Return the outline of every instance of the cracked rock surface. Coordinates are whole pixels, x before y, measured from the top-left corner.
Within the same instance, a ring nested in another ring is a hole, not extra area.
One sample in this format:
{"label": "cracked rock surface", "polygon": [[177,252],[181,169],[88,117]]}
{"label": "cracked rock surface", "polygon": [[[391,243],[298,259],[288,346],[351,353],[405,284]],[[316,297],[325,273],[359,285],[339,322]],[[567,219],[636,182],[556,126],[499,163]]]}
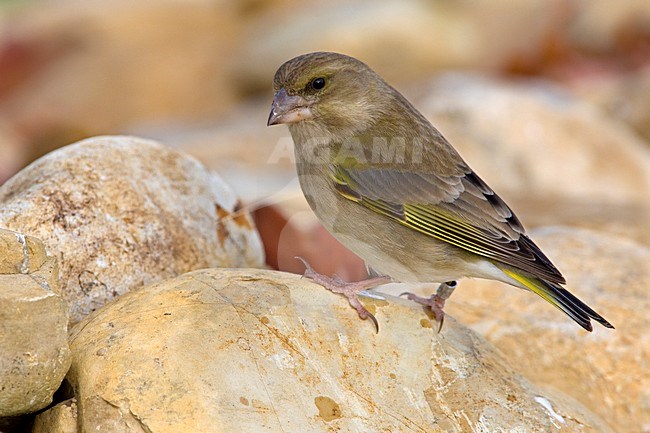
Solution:
{"label": "cracked rock surface", "polygon": [[502,355],[477,334],[450,318],[439,335],[422,308],[391,297],[390,301],[363,298],[363,302],[377,316],[381,329],[377,335],[370,322],[362,322],[343,299],[296,275],[264,270],[207,269],[193,272],[128,293],[82,320],[70,331],[73,361],[68,377],[77,398],[79,431],[144,432],[312,432],[335,431],[445,432],[524,431],[611,432],[605,424],[578,403],[556,391],[535,386],[519,375]]}
{"label": "cracked rock surface", "polygon": [[107,136],[88,139],[51,152],[28,166],[0,187],[0,226],[38,237],[60,261],[62,295],[70,306],[70,323],[75,323],[89,313],[125,292],[193,270],[208,267],[257,267],[263,264],[263,252],[258,234],[251,219],[229,186],[195,159],[152,141],[127,136]]}
{"label": "cracked rock surface", "polygon": [[35,417],[31,433],[77,433],[77,408],[76,399],[72,398],[62,402],[39,414]]}
{"label": "cracked rock surface", "polygon": [[481,334],[511,359],[518,360],[517,368],[534,383],[549,385],[573,397],[614,426],[621,432],[650,432],[650,319],[647,313],[650,309],[648,290],[650,286],[650,248],[628,239],[605,233],[571,227],[547,227],[533,232],[535,239],[554,262],[559,263],[567,279],[570,290],[607,318],[617,328],[613,331],[599,326],[590,334],[577,327],[548,305],[534,298],[531,294],[492,281],[475,280],[462,283],[449,304],[448,313]]}
{"label": "cracked rock surface", "polygon": [[68,312],[65,302],[58,294],[58,274],[56,258],[47,255],[44,244],[38,239],[8,230],[0,229],[0,417],[7,417],[36,411],[45,407],[51,402],[69,367],[71,358],[67,337]]}

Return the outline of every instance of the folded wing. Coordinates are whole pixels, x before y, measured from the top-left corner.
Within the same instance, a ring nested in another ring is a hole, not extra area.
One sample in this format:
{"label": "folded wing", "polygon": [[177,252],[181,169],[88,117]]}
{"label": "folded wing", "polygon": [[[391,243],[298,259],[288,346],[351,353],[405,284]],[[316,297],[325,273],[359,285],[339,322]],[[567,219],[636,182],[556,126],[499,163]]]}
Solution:
{"label": "folded wing", "polygon": [[523,226],[505,202],[468,167],[462,167],[458,174],[445,177],[429,173],[399,170],[399,167],[345,167],[333,164],[331,176],[336,189],[341,195],[405,226],[419,232],[489,259],[515,267],[553,283],[564,284],[565,280],[559,271],[525,233]]}

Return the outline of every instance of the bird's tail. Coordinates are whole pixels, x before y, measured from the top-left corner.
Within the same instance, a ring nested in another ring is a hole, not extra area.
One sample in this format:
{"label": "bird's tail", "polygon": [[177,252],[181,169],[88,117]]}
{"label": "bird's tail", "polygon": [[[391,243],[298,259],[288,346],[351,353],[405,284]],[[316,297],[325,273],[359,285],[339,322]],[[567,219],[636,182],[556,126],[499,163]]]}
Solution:
{"label": "bird's tail", "polygon": [[590,319],[592,318],[607,328],[615,328],[609,322],[559,284],[547,281],[534,277],[523,275],[510,269],[502,269],[504,273],[519,283],[562,311],[586,330],[591,332],[593,329]]}

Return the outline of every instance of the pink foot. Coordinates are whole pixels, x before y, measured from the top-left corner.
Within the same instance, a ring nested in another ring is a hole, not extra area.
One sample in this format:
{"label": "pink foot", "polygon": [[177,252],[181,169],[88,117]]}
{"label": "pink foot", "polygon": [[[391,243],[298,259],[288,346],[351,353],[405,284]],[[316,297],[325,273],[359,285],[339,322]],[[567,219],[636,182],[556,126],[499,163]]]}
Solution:
{"label": "pink foot", "polygon": [[328,290],[334,293],[340,294],[347,298],[348,302],[357,312],[360,318],[364,320],[370,318],[374,324],[377,332],[379,331],[379,326],[376,319],[361,303],[358,298],[358,293],[365,290],[390,282],[391,278],[387,276],[372,278],[356,282],[346,282],[336,275],[329,277],[318,273],[314,271],[307,261],[300,257],[294,257],[303,262],[306,268],[303,277],[307,278],[324,287]]}
{"label": "pink foot", "polygon": [[429,307],[433,313],[436,321],[439,322],[438,334],[441,330],[443,325],[445,314],[443,310],[446,300],[450,297],[457,285],[456,281],[451,281],[440,284],[435,294],[430,296],[429,298],[424,298],[408,292],[401,293],[400,296],[406,295],[407,299],[411,300],[425,306]]}

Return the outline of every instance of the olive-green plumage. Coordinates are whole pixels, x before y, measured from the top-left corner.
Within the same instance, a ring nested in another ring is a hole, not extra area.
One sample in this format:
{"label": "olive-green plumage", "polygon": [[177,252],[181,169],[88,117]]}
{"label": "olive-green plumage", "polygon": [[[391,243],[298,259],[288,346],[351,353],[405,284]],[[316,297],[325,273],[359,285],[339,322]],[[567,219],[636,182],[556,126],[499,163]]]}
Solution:
{"label": "olive-green plumage", "polygon": [[342,54],[318,52],[300,56],[286,62],[277,71],[273,83],[276,94],[268,125],[286,123],[294,140],[300,184],[310,205],[323,224],[336,238],[366,261],[375,270],[404,282],[444,282],[466,277],[494,279],[533,291],[568,315],[585,329],[591,330],[590,317],[608,327],[613,326],[561,286],[566,281],[559,271],[526,234],[524,228],[510,208],[483,180],[477,176],[448,142],[402,95],[362,62]]}

